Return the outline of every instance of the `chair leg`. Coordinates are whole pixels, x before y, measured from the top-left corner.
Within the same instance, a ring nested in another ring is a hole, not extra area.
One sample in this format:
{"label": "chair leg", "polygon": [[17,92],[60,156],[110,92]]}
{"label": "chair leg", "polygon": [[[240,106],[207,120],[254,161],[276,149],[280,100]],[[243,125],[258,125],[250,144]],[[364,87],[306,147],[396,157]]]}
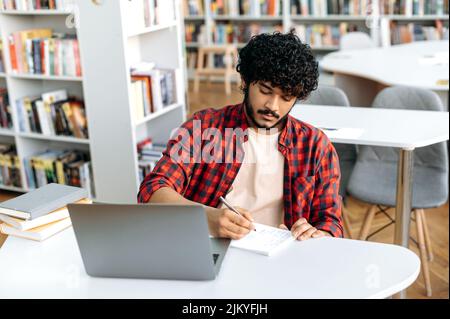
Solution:
{"label": "chair leg", "polygon": [[423,226],[425,241],[425,243],[427,251],[428,261],[432,261],[434,257],[432,247],[428,225],[425,215],[425,211],[422,209],[418,210],[418,212],[421,216]]}
{"label": "chair leg", "polygon": [[425,241],[424,234],[424,229],[422,217],[418,210],[416,210],[416,221],[417,235],[420,254],[421,264],[423,276],[425,282],[426,292],[428,297],[432,297],[432,292],[428,262],[427,258]]}
{"label": "chair leg", "polygon": [[366,240],[370,230],[374,216],[375,216],[377,207],[375,206],[377,205],[371,205],[366,214],[361,230],[359,235],[359,239],[362,240]]}
{"label": "chair leg", "polygon": [[349,238],[352,239],[353,237],[351,230],[351,225],[349,221],[348,216],[349,211],[347,209],[343,204],[342,206],[342,215],[344,231],[344,235]]}

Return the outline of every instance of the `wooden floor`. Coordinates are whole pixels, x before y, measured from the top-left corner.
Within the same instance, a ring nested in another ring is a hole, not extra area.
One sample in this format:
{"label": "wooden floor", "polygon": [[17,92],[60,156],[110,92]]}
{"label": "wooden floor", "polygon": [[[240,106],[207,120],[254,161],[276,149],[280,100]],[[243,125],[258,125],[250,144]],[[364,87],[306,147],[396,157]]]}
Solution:
{"label": "wooden floor", "polygon": [[[431,278],[433,293],[432,298],[449,298],[449,206],[448,203],[443,206],[435,209],[426,210],[427,220],[429,224],[431,239],[433,243],[434,259],[430,264]],[[242,96],[239,90],[234,85],[231,96],[225,96],[223,85],[215,83],[208,85],[205,83],[201,83],[199,94],[189,93],[189,105],[190,113],[208,107],[212,107],[216,108],[241,102]],[[350,212],[351,229],[354,234],[358,234],[363,220],[364,214],[367,208],[366,204],[349,197],[346,204]],[[420,275],[414,284],[407,289],[407,298],[426,298],[422,276]],[[394,227],[392,224],[390,227],[372,237],[370,240],[385,243],[393,243]],[[373,231],[384,225],[388,222],[387,218],[380,214],[375,217],[373,224]],[[0,202],[18,195],[16,193],[0,191]],[[411,236],[415,239],[415,226],[413,222],[411,225]],[[415,253],[419,252],[412,241],[410,247]],[[0,248],[6,237],[0,234]],[[394,212],[392,208],[389,213],[393,218]]]}

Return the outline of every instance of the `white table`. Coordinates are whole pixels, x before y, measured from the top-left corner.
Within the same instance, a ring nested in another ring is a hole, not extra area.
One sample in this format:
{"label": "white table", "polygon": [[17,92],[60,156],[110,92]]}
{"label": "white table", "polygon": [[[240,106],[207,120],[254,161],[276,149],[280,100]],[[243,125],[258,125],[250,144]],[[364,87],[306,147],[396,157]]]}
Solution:
{"label": "white table", "polygon": [[398,148],[400,153],[398,165],[396,206],[395,243],[408,248],[409,239],[410,219],[412,197],[413,149],[449,140],[449,112],[443,112],[387,109],[370,108],[322,106],[312,105],[296,105],[290,114],[294,117],[317,127],[336,128],[347,128],[362,129],[362,134],[358,136],[330,137],[331,142],[341,143],[393,147]]}
{"label": "white table", "polygon": [[303,242],[295,242],[286,247],[274,256],[268,257],[233,248],[228,250],[218,277],[212,281],[188,281],[89,278],[85,272],[72,227],[44,242],[38,243],[10,236],[0,250],[0,298],[157,298],[165,299],[178,298],[182,299],[279,298],[385,298],[391,296],[412,284],[416,279],[420,271],[420,259],[411,251],[399,246],[343,239],[329,238],[314,239]]}
{"label": "white table", "polygon": [[[404,85],[430,89],[436,92],[441,98],[445,107],[448,107],[449,77],[449,63],[439,63],[439,59],[434,62],[432,58],[426,58],[438,54],[449,53],[449,45],[448,41],[425,41],[393,46],[385,48],[379,48],[339,51],[326,55],[320,63],[322,69],[335,73],[335,84],[346,92],[352,105],[359,106],[370,106],[376,94],[383,88],[387,86]],[[447,80],[447,84],[439,85],[437,80]]]}

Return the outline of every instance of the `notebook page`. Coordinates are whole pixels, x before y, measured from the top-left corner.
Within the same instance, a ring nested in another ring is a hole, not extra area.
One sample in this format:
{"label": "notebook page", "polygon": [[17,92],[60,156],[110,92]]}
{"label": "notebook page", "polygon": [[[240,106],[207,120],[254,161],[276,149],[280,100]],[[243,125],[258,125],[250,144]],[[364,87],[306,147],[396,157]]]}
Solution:
{"label": "notebook page", "polygon": [[261,224],[254,223],[256,231],[252,231],[247,235],[243,238],[239,240],[232,240],[230,246],[233,247],[248,250],[257,253],[265,255],[270,255],[286,244],[295,240],[290,231]]}

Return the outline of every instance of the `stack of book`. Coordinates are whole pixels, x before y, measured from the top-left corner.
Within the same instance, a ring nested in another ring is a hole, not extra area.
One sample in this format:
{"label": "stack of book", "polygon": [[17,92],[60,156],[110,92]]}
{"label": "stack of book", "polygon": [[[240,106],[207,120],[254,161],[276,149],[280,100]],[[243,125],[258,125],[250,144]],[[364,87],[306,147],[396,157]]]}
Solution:
{"label": "stack of book", "polygon": [[43,95],[22,98],[16,101],[19,126],[20,131],[28,133],[30,132],[37,133],[49,136],[61,135],[66,136],[71,136],[84,139],[89,138],[87,121],[85,109],[83,101],[77,99],[73,97],[69,98],[66,90],[60,90],[41,94]]}
{"label": "stack of book", "polygon": [[6,88],[0,88],[0,128],[7,129],[12,129],[13,125],[11,109],[9,102],[9,100],[8,93]]}
{"label": "stack of book", "polygon": [[228,15],[237,16],[239,15],[256,17],[265,16],[281,16],[281,9],[282,5],[280,0],[211,0],[211,13],[213,16],[220,15]]}
{"label": "stack of book", "polygon": [[80,151],[72,150],[65,151],[59,150],[49,150],[44,152],[40,153],[24,158],[24,167],[27,179],[28,187],[31,189],[39,188],[51,183],[55,183],[84,188],[92,199],[95,197],[95,189],[93,181],[92,167],[89,154]]}
{"label": "stack of book", "polygon": [[20,171],[21,167],[20,161],[16,151],[15,145],[10,144],[0,143],[0,185],[7,186],[22,187],[21,175]]}
{"label": "stack of book", "polygon": [[139,142],[137,146],[138,156],[139,178],[141,183],[144,180],[145,176],[149,174],[154,168],[157,162],[161,159],[162,155],[166,148],[166,144],[158,143],[153,142],[152,138],[147,138]]}
{"label": "stack of book", "polygon": [[426,26],[419,24],[411,23],[400,25],[397,22],[391,21],[391,45],[406,43],[416,41],[446,40],[448,40],[448,26],[444,26],[441,20],[435,20],[435,26]]}
{"label": "stack of book", "polygon": [[189,16],[204,15],[204,13],[203,0],[184,0],[183,3],[183,16]]}
{"label": "stack of book", "polygon": [[73,0],[0,0],[0,10],[22,10],[26,11],[31,10],[64,10],[68,8],[73,2]]}
{"label": "stack of book", "polygon": [[39,74],[46,75],[79,77],[82,75],[78,40],[77,41],[76,35],[70,34],[53,33],[52,29],[33,29],[29,30],[13,32],[9,37],[9,47],[12,72],[22,74]]}
{"label": "stack of book", "polygon": [[132,67],[131,72],[131,103],[133,108],[135,121],[138,122],[148,115],[154,113],[161,111],[163,108],[176,103],[175,69],[168,69],[156,68],[153,63],[141,63]]}
{"label": "stack of book", "polygon": [[3,234],[15,236],[38,241],[42,241],[70,227],[71,222],[66,205],[71,203],[86,204],[90,204],[91,200],[88,198],[85,190],[79,188],[55,184],[49,184],[49,185],[7,201],[0,203],[0,222],[4,222],[0,226],[0,230]]}
{"label": "stack of book", "polygon": [[308,44],[313,48],[317,48],[329,46],[338,46],[340,42],[340,39],[345,33],[357,31],[360,29],[357,25],[351,24],[344,22],[342,22],[338,25],[321,24],[303,25],[299,25],[295,26],[296,33],[302,41]]}

